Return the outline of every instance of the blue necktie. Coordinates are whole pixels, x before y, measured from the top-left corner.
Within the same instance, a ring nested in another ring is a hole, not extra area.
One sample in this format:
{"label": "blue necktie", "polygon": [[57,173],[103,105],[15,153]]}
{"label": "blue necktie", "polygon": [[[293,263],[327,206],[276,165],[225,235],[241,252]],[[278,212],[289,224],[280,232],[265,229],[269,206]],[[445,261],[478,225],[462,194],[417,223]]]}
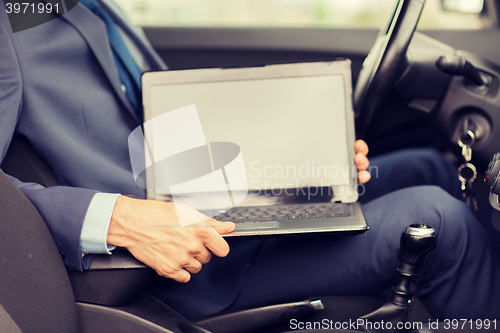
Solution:
{"label": "blue necktie", "polygon": [[127,98],[137,111],[141,101],[140,85],[141,71],[134,60],[120,34],[113,19],[99,3],[95,0],[79,0],[84,5],[104,22],[106,27],[107,32],[114,59],[116,64],[121,82],[125,86]]}

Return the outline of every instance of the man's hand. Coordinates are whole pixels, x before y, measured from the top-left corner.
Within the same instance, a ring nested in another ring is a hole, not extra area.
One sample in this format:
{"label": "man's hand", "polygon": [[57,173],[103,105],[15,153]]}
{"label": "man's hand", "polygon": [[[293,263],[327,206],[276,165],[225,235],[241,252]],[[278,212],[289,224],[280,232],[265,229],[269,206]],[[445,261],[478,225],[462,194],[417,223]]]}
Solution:
{"label": "man's hand", "polygon": [[363,184],[369,181],[371,176],[367,169],[369,165],[369,161],[366,155],[367,155],[369,150],[367,144],[362,140],[357,140],[355,143],[355,148],[356,154],[354,159],[355,163],[358,168],[358,174],[359,184]]}
{"label": "man's hand", "polygon": [[[203,265],[210,261],[212,253],[220,257],[225,257],[229,252],[229,246],[220,234],[230,233],[234,228],[234,222],[220,222],[205,216],[194,209],[182,204],[129,198],[121,195],[115,205],[108,232],[107,243],[126,248],[139,260],[154,269],[160,275],[182,282],[189,282],[191,273],[196,273],[200,271]],[[197,221],[203,221],[186,226],[181,227],[177,216],[176,209],[181,209],[183,216],[191,215]]]}

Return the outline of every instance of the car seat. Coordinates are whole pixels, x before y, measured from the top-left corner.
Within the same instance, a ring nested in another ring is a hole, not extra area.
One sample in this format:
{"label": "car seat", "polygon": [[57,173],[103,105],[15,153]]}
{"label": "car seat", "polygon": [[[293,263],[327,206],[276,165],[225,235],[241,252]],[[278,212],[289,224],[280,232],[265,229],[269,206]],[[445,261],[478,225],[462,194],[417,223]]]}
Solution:
{"label": "car seat", "polygon": [[[178,332],[182,333],[205,332],[248,332],[281,332],[289,330],[288,321],[305,307],[311,306],[309,301],[249,309],[202,318],[195,323],[186,319],[162,302],[143,291],[158,277],[154,271],[132,257],[127,251],[118,249],[112,256],[96,255],[89,269],[83,272],[72,271],[65,268],[61,256],[44,221],[35,208],[6,175],[0,170],[0,286],[0,332],[94,332]],[[57,186],[57,180],[43,160],[34,152],[29,143],[24,137],[16,136],[11,145],[2,165],[9,174],[24,181],[33,181],[45,186]],[[321,298],[326,309],[315,315],[316,311],[301,311],[306,315],[313,315],[309,320],[319,321],[323,318],[340,322],[359,317],[376,309],[384,303],[384,298],[365,296],[330,296]]]}

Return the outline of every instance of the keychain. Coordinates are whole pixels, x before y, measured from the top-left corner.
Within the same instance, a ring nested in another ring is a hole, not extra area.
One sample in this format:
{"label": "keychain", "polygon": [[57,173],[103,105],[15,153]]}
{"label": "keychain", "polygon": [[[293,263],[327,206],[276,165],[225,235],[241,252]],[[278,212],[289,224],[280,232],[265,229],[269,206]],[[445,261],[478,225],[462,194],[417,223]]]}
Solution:
{"label": "keychain", "polygon": [[[468,207],[473,208],[476,212],[478,209],[477,202],[474,194],[472,185],[477,176],[477,171],[475,166],[470,162],[472,158],[472,147],[475,142],[475,136],[473,131],[467,129],[465,139],[461,135],[458,140],[458,144],[462,149],[462,154],[465,160],[465,162],[459,166],[458,171],[458,178],[461,183],[461,188],[463,192],[463,197]],[[467,119],[464,125],[464,131],[468,126],[468,122]]]}

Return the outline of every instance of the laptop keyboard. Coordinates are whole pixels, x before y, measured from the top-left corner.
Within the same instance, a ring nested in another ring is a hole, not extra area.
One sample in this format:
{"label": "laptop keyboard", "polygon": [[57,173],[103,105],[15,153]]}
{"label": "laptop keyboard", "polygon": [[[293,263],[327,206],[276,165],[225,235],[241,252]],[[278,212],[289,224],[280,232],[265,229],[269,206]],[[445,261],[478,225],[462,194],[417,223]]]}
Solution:
{"label": "laptop keyboard", "polygon": [[319,203],[315,204],[285,205],[266,207],[236,207],[214,217],[214,219],[221,221],[230,221],[234,222],[245,221],[278,221],[304,219],[329,218],[338,217],[347,217],[351,215],[350,205],[339,203]]}

